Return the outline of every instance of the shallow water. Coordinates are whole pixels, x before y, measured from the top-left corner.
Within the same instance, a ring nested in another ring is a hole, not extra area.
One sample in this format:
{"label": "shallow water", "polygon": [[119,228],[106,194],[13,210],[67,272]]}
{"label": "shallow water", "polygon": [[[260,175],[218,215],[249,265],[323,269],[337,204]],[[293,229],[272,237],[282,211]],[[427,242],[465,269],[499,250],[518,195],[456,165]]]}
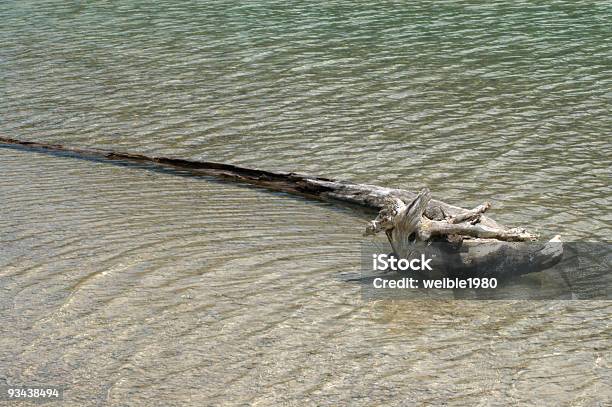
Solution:
{"label": "shallow water", "polygon": [[[0,133],[8,137],[234,163],[267,169],[290,170],[409,189],[429,186],[435,197],[467,208],[491,199],[494,218],[509,225],[527,225],[547,238],[559,233],[567,240],[607,241],[612,230],[610,177],[612,53],[610,42],[612,9],[608,2],[494,2],[482,7],[462,2],[420,2],[416,5],[355,2],[209,2],[185,4],[178,2],[72,5],[61,2],[19,1],[0,9]],[[364,217],[346,209],[234,184],[0,148],[0,384],[52,383],[66,385],[64,405],[304,404],[337,405],[415,404],[488,405],[594,405],[610,396],[610,305],[606,302],[363,301],[358,287],[342,277],[357,270]]]}

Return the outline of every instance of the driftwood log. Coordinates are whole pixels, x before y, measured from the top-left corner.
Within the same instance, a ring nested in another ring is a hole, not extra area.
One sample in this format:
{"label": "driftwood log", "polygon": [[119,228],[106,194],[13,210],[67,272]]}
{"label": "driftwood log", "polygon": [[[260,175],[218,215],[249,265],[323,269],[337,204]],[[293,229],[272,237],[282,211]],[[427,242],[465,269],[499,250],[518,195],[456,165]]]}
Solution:
{"label": "driftwood log", "polygon": [[[520,258],[529,257],[532,266],[529,272],[548,267],[552,261],[560,259],[562,252],[560,243],[552,249],[550,244],[531,245],[528,250],[510,242],[536,241],[539,237],[521,228],[507,228],[483,214],[492,206],[487,202],[471,210],[465,209],[432,199],[429,191],[425,189],[417,194],[411,191],[316,177],[290,172],[273,172],[219,163],[137,154],[90,148],[80,148],[54,144],[40,143],[0,137],[0,147],[34,151],[93,160],[137,163],[156,168],[170,168],[197,175],[214,177],[259,186],[267,189],[295,194],[316,199],[353,204],[378,212],[378,216],[367,225],[365,235],[371,235],[385,231],[394,252],[400,256],[407,256],[416,242],[446,241],[468,246],[477,243],[500,242],[499,253],[504,252],[504,256]],[[550,243],[560,242],[557,236]]]}
{"label": "driftwood log", "polygon": [[[457,241],[466,237],[471,238],[494,239],[504,241],[535,241],[538,237],[521,228],[509,229],[498,226],[479,224],[485,211],[491,207],[490,203],[485,203],[472,210],[465,210],[443,219],[437,214],[430,218],[425,215],[426,211],[431,200],[429,189],[423,189],[410,204],[399,198],[391,195],[385,198],[385,202],[377,218],[370,222],[366,228],[365,235],[372,235],[384,230],[395,253],[403,257],[407,256],[411,246],[417,240],[428,241],[435,237],[446,237],[449,242]],[[442,216],[444,211],[440,207]]]}

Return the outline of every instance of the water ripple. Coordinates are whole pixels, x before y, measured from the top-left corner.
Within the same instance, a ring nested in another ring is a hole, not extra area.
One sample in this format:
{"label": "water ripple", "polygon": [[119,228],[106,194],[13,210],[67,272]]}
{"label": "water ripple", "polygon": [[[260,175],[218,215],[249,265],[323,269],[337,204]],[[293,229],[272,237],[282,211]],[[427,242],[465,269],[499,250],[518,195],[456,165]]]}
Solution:
{"label": "water ripple", "polygon": [[[611,232],[610,145],[612,83],[611,8],[606,1],[424,2],[311,2],[249,1],[80,3],[22,0],[0,10],[0,133],[10,137],[235,163],[260,168],[303,172],[412,189],[428,185],[437,197],[466,207],[493,200],[493,215],[502,223],[528,225],[546,236],[560,233],[568,240],[608,240]],[[597,303],[479,303],[453,302],[363,303],[357,288],[336,277],[358,271],[358,242],[364,219],[331,206],[233,185],[29,153],[0,150],[0,294],[0,346],[1,375],[17,383],[42,382],[70,384],[70,406],[92,403],[149,405],[148,396],[178,404],[297,404],[306,399],[317,405],[374,405],[402,399],[424,404],[483,404],[509,400],[516,404],[594,404],[605,392],[610,306]]]}

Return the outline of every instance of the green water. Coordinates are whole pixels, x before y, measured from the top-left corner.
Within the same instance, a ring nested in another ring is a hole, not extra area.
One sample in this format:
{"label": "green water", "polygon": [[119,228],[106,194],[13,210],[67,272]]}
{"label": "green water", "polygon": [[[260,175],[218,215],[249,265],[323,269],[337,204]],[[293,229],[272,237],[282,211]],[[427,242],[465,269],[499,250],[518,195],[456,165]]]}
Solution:
{"label": "green water", "polygon": [[[267,169],[296,171],[408,189],[428,186],[436,198],[468,208],[490,199],[493,217],[504,224],[528,226],[546,238],[560,233],[565,240],[607,241],[612,230],[610,177],[612,77],[612,6],[609,1],[487,2],[177,2],[1,1],[0,19],[0,134],[8,137],[234,163]],[[364,220],[348,211],[237,186],[29,153],[0,149],[0,383],[53,383],[67,385],[65,405],[275,405],[441,405],[575,405],[592,406],[610,396],[610,306],[604,302],[365,302],[356,286],[337,277],[359,269],[359,247]]]}

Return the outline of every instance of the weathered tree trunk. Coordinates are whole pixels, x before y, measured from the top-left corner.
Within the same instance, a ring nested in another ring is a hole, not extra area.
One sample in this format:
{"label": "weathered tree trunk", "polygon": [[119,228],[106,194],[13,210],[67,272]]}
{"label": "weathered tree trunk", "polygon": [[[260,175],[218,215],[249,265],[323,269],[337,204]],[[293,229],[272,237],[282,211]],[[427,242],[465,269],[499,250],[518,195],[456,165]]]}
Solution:
{"label": "weathered tree trunk", "polygon": [[488,202],[472,210],[466,210],[462,213],[458,213],[445,219],[429,219],[425,213],[431,200],[429,189],[423,189],[410,204],[401,199],[393,196],[388,196],[377,218],[369,223],[366,229],[365,236],[375,234],[384,230],[395,253],[403,257],[407,256],[410,252],[414,242],[418,240],[427,241],[434,237],[443,236],[450,237],[449,241],[455,241],[460,238],[468,237],[506,241],[537,241],[537,236],[519,228],[511,229],[495,226],[476,224],[482,220],[482,214],[492,206]]}
{"label": "weathered tree trunk", "polygon": [[[341,181],[289,172],[274,172],[247,168],[226,164],[128,153],[89,148],[79,148],[53,144],[39,143],[0,137],[0,147],[29,150],[93,160],[102,160],[137,163],[158,168],[171,168],[197,175],[210,176],[258,186],[272,190],[281,191],[321,200],[346,202],[379,211],[378,217],[367,226],[366,235],[384,231],[394,251],[400,255],[408,255],[415,241],[426,241],[441,239],[453,242],[461,242],[464,238],[471,243],[482,241],[500,241],[502,250],[511,247],[509,242],[537,240],[537,236],[522,229],[506,228],[483,214],[492,206],[488,202],[472,210],[468,210],[432,199],[427,189],[418,194],[405,190]],[[535,263],[549,265],[551,259],[560,259],[562,250],[542,246],[543,257]],[[520,257],[522,249],[516,248],[513,255]]]}
{"label": "weathered tree trunk", "polygon": [[[124,161],[151,165],[157,167],[172,168],[198,175],[209,176],[256,185],[272,190],[281,191],[327,201],[342,201],[378,211],[385,205],[389,197],[398,198],[405,202],[412,202],[418,195],[410,191],[365,184],[358,184],[289,172],[273,172],[236,166],[228,164],[145,155],[89,148],[80,148],[54,144],[32,142],[0,137],[0,147],[32,150],[95,160]],[[424,213],[431,219],[442,219],[441,214],[448,216],[463,216],[469,211],[435,200],[429,200]],[[480,224],[492,227],[501,227],[489,217],[481,216]]]}

